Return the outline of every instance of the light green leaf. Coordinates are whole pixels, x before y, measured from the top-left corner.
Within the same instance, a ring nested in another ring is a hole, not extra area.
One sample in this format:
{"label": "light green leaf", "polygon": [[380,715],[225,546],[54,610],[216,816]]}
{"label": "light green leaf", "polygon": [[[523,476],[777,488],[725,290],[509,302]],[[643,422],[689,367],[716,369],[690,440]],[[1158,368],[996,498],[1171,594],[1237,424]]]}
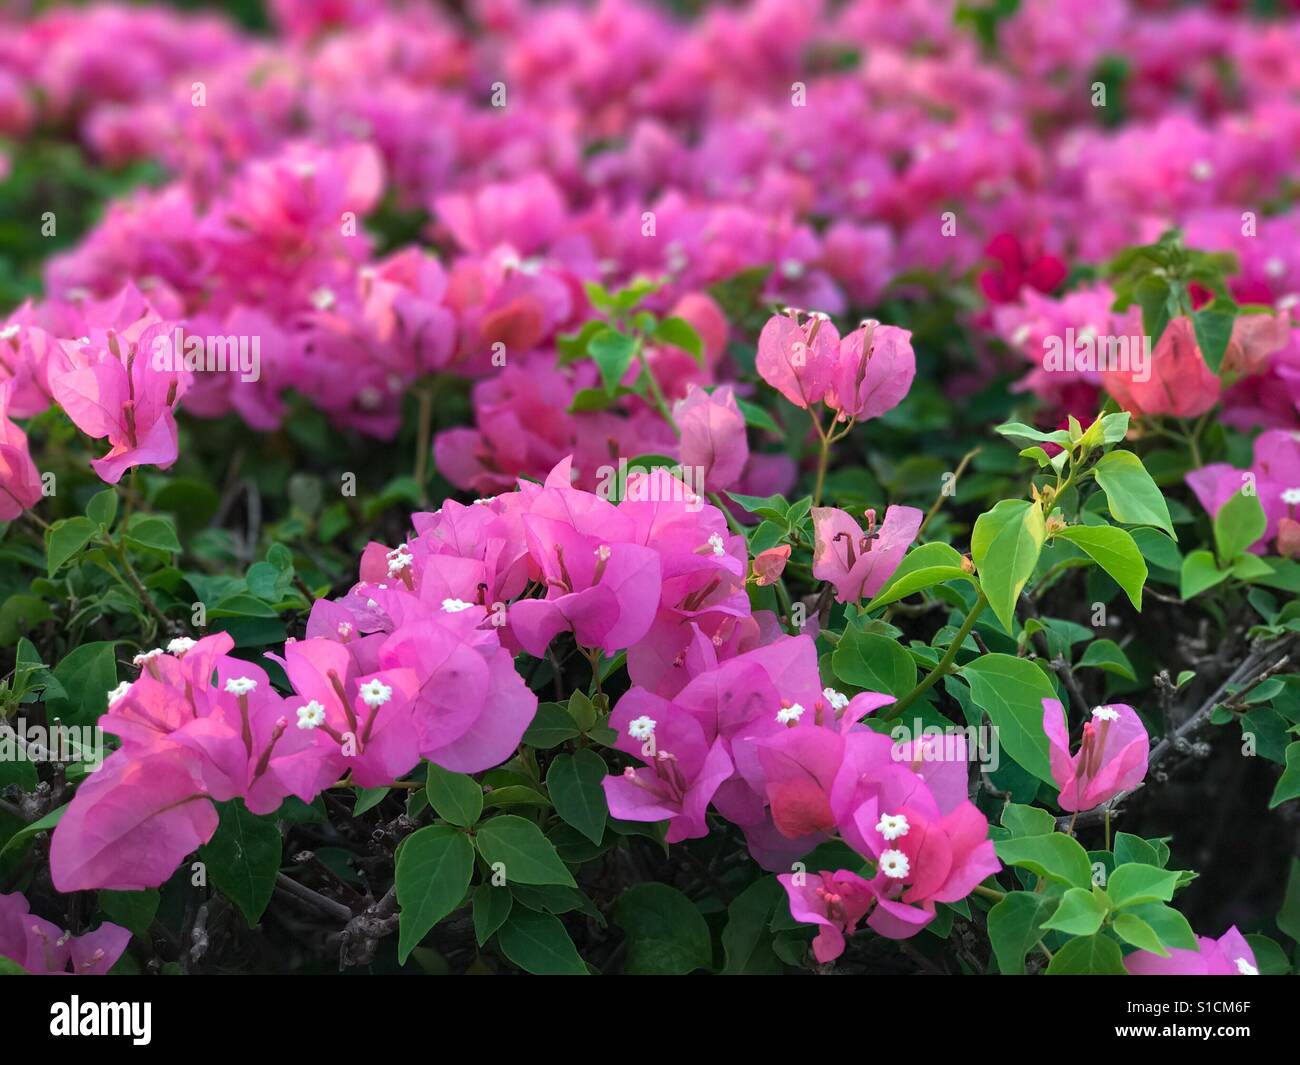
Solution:
{"label": "light green leaf", "polygon": [[1045,525],[1041,509],[1037,504],[1022,500],[1003,500],[976,520],[971,539],[972,557],[979,574],[980,584],[995,614],[1007,632],[1014,632],[1014,618],[1015,606],[1021,591],[1033,572],[1045,538]]}
{"label": "light green leaf", "polygon": [[552,844],[535,824],[515,815],[500,815],[492,818],[481,825],[476,836],[476,843],[480,853],[489,864],[502,863],[506,879],[510,882],[529,884],[559,884],[577,886]]}
{"label": "light green leaf", "polygon": [[1060,902],[1057,898],[1032,892],[1017,891],[1009,893],[989,911],[987,919],[988,936],[998,963],[999,972],[1006,975],[1019,975],[1024,973],[1024,958],[1042,936],[1042,924],[1053,914]]}
{"label": "light green leaf", "polygon": [[1166,503],[1158,487],[1137,456],[1129,451],[1115,450],[1105,455],[1094,468],[1094,477],[1105,493],[1110,512],[1115,519],[1126,524],[1155,526],[1165,531],[1173,540],[1177,540]]}
{"label": "light green leaf", "polygon": [[1090,935],[1099,930],[1108,911],[1103,898],[1085,888],[1071,887],[1063,896],[1059,907],[1049,920],[1045,921],[1043,927],[1074,935]]}
{"label": "light green leaf", "polygon": [[1091,889],[1091,864],[1087,853],[1080,844],[1071,837],[1059,832],[1040,836],[1017,837],[996,842],[995,847],[998,856],[1004,863],[1028,869],[1036,875],[1077,888]]}
{"label": "light green leaf", "polygon": [[910,653],[894,640],[876,633],[867,633],[850,626],[845,631],[831,658],[832,667],[837,678],[847,684],[864,690],[887,693],[899,697],[912,690],[916,683],[916,664]]}
{"label": "light green leaf", "polygon": [[985,711],[997,730],[1001,746],[1016,763],[1042,781],[1053,784],[1048,755],[1048,743],[1043,727],[1043,699],[1056,699],[1056,692],[1051,683],[1038,667],[1024,659],[999,653],[983,656],[962,667],[960,671],[970,685],[972,699],[976,706]]}
{"label": "light green leaf", "polygon": [[1136,609],[1141,610],[1142,590],[1148,574],[1148,568],[1133,538],[1126,530],[1111,526],[1094,526],[1074,525],[1058,531],[1055,536],[1079,547],[1116,581],[1125,592]]}

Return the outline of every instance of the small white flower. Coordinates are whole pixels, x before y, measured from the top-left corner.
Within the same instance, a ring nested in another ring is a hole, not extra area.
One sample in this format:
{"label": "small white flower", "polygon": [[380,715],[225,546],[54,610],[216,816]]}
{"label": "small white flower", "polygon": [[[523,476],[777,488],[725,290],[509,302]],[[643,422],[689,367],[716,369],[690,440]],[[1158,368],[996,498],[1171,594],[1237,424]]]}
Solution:
{"label": "small white flower", "polygon": [[1271,278],[1276,279],[1283,277],[1287,271],[1286,263],[1279,257],[1273,256],[1268,259],[1264,265],[1264,271],[1267,276]]}
{"label": "small white flower", "polygon": [[1193,162],[1190,169],[1190,172],[1193,178],[1198,181],[1208,181],[1214,176],[1214,167],[1209,161],[1201,159]]}
{"label": "small white flower", "polygon": [[890,849],[883,852],[879,860],[879,869],[889,878],[902,879],[908,876],[910,872],[910,863],[905,853],[899,850]]}
{"label": "small white flower", "polygon": [[1236,968],[1241,975],[1255,976],[1259,975],[1259,970],[1244,957],[1240,957],[1235,960]]}
{"label": "small white flower", "polygon": [[1100,706],[1092,710],[1092,714],[1093,718],[1103,721],[1116,721],[1119,717],[1118,711],[1109,706]]}
{"label": "small white flower", "polygon": [[653,735],[657,723],[649,717],[644,715],[629,722],[628,727],[628,733],[631,738],[641,741],[649,740]]}
{"label": "small white flower", "polygon": [[779,709],[776,718],[777,722],[783,725],[798,721],[806,710],[798,702]]}
{"label": "small white flower", "polygon": [[137,655],[133,658],[133,664],[138,667],[143,665],[152,658],[159,656],[165,653],[163,648],[154,648]]}
{"label": "small white flower", "polygon": [[445,598],[441,604],[442,611],[450,613],[457,613],[470,608],[475,604],[456,598]]}
{"label": "small white flower", "polygon": [[1027,322],[1019,326],[1013,333],[1011,339],[1014,346],[1018,347],[1023,346],[1030,336],[1032,332],[1030,325]]}
{"label": "small white flower", "polygon": [[107,693],[107,704],[110,708],[125,696],[131,687],[131,681],[124,681]]}
{"label": "small white flower", "polygon": [[825,687],[822,693],[828,704],[833,710],[837,711],[841,710],[849,704],[850,700],[848,696],[830,687]]}
{"label": "small white flower", "polygon": [[1300,487],[1291,487],[1284,490],[1281,494],[1281,499],[1283,503],[1289,506],[1300,505]]}
{"label": "small white flower", "polygon": [[196,645],[197,641],[188,637],[178,637],[171,640],[167,646],[167,652],[174,654],[183,654],[191,649]]}
{"label": "small white flower", "polygon": [[395,556],[390,556],[387,568],[388,576],[392,577],[398,575],[401,571],[410,567],[413,562],[413,556],[400,554]]}
{"label": "small white flower", "polygon": [[372,598],[368,598],[366,602],[366,606],[371,609],[377,609],[379,605],[376,600]]}
{"label": "small white flower", "polygon": [[314,729],[324,723],[326,715],[324,706],[317,701],[313,700],[297,709],[297,728],[304,730]]}
{"label": "small white flower", "polygon": [[367,386],[361,389],[357,394],[358,405],[365,410],[374,410],[380,407],[383,401],[382,395],[376,388]]}
{"label": "small white flower", "polygon": [[232,694],[239,696],[247,695],[257,688],[257,681],[248,677],[238,677],[229,679],[225,685],[225,691]]}
{"label": "small white flower", "polygon": [[722,536],[718,532],[710,535],[708,542],[715,556],[721,556],[725,555],[725,543]]}
{"label": "small white flower", "polygon": [[339,623],[336,629],[337,634],[342,638],[346,638],[350,636],[353,630],[353,626],[352,623],[344,621]]}
{"label": "small white flower", "polygon": [[806,271],[805,265],[801,262],[797,260],[789,259],[784,261],[781,265],[781,271],[784,277],[789,280],[797,280],[803,276]]}
{"label": "small white flower", "polygon": [[393,689],[376,678],[360,686],[359,690],[362,698],[368,707],[376,708],[385,704],[391,699]]}
{"label": "small white flower", "polygon": [[18,335],[20,328],[19,323],[11,323],[0,330],[0,340],[8,340]]}
{"label": "small white flower", "polygon": [[492,498],[477,498],[473,501],[473,505],[489,505],[495,500]]}
{"label": "small white flower", "polygon": [[598,561],[603,562],[607,562],[612,554],[611,548],[605,544],[601,544],[594,550],[594,554]]}
{"label": "small white flower", "polygon": [[882,813],[875,829],[888,841],[892,841],[902,836],[907,835],[910,830],[910,825],[905,815],[900,814],[896,815],[884,814]]}

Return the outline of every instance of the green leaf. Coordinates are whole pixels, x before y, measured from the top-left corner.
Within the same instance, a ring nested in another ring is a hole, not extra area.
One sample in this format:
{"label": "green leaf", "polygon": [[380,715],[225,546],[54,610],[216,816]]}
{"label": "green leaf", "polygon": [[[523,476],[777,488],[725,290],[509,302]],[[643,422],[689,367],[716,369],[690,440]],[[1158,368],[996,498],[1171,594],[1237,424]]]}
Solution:
{"label": "green leaf", "polygon": [[473,920],[477,942],[480,947],[496,932],[510,915],[513,903],[513,896],[509,888],[493,886],[490,882],[485,881],[476,888],[473,894]]}
{"label": "green leaf", "polygon": [[1161,902],[1153,902],[1126,907],[1123,913],[1137,917],[1154,930],[1164,946],[1173,949],[1197,949],[1196,937],[1185,917],[1177,910]]}
{"label": "green leaf", "polygon": [[995,427],[995,432],[1010,439],[1022,439],[1042,443],[1052,443],[1066,449],[1070,448],[1072,441],[1068,431],[1062,430],[1041,431],[1025,424],[1017,422],[1008,422]]}
{"label": "green leaf", "polygon": [[1089,975],[1125,975],[1122,953],[1116,941],[1101,933],[1072,939],[1057,951],[1046,971],[1048,975],[1084,974]]}
{"label": "green leaf", "polygon": [[114,642],[103,641],[83,644],[70,652],[51,672],[63,689],[63,694],[46,698],[46,708],[51,717],[58,717],[66,725],[85,725],[94,723],[107,709],[107,693],[117,686],[117,671]]}
{"label": "green leaf", "polygon": [[465,896],[474,868],[474,849],[464,833],[454,827],[434,825],[419,829],[403,841],[397,856],[395,883],[400,910],[398,960],[404,964],[411,952],[436,923],[457,908]]}
{"label": "green leaf", "polygon": [[725,959],[723,975],[764,975],[781,974],[784,970],[771,945],[770,919],[775,908],[786,895],[774,877],[764,877],[751,884],[729,904],[727,912],[727,923],[721,935]]}
{"label": "green leaf", "polygon": [[932,586],[951,580],[966,580],[973,586],[977,585],[974,577],[959,566],[933,566],[916,570],[894,578],[866,607],[867,611],[889,604]]}
{"label": "green leaf", "polygon": [[1269,809],[1275,808],[1283,803],[1300,797],[1300,741],[1289,743],[1285,751],[1285,768],[1270,799]]}
{"label": "green leaf", "polygon": [[523,735],[523,744],[539,749],[550,749],[581,734],[565,704],[546,702],[538,705],[533,721]]}
{"label": "green leaf", "polygon": [[1113,923],[1114,930],[1124,941],[1136,947],[1156,954],[1162,957],[1169,957],[1169,952],[1164,946],[1155,930],[1143,920],[1132,913],[1126,911],[1118,914]]}
{"label": "green leaf", "polygon": [[250,927],[254,927],[271,899],[281,862],[282,839],[274,817],[260,817],[249,812],[241,798],[219,805],[219,825],[212,839],[199,849],[211,882],[238,906]]}
{"label": "green leaf", "polygon": [[784,497],[778,494],[762,497],[742,494],[728,491],[724,493],[748,512],[779,522],[784,522],[786,515],[789,511],[790,505]]}
{"label": "green leaf", "polygon": [[1230,574],[1229,570],[1220,570],[1212,553],[1207,550],[1199,549],[1189,553],[1184,559],[1180,576],[1180,596],[1186,601],[1227,579]]}
{"label": "green leaf", "polygon": [[606,393],[611,393],[623,378],[631,364],[637,348],[635,339],[622,333],[612,330],[607,330],[595,336],[588,345],[588,352],[597,364]]}
{"label": "green leaf", "polygon": [[169,519],[154,517],[145,517],[140,520],[131,522],[125,534],[126,541],[134,546],[169,553],[178,553],[182,550],[174,526]]}
{"label": "green leaf", "polygon": [[159,907],[160,893],[156,888],[138,891],[100,891],[98,898],[99,908],[107,919],[128,929],[139,938],[147,940],[150,928]]}
{"label": "green leaf", "polygon": [[118,499],[116,490],[111,487],[95,494],[90,500],[86,508],[86,517],[97,525],[102,531],[107,532],[111,528],[116,516],[118,508]]}
{"label": "green leaf", "polygon": [[1038,807],[1013,803],[1007,803],[1002,812],[1001,823],[1013,837],[1044,835],[1055,831],[1056,819],[1051,813]]}
{"label": "green leaf", "polygon": [[1122,650],[1114,641],[1102,638],[1090,643],[1075,668],[1094,667],[1123,677],[1131,681],[1136,680],[1136,675],[1129,660]]}
{"label": "green leaf", "polygon": [[1105,455],[1094,468],[1094,476],[1105,494],[1111,515],[1117,520],[1126,524],[1155,526],[1166,532],[1173,540],[1177,541],[1166,502],[1158,487],[1137,456],[1129,451],[1115,450]]}
{"label": "green leaf", "polygon": [[556,811],[564,821],[573,826],[594,843],[599,844],[603,836],[608,813],[608,808],[601,782],[608,774],[608,769],[601,756],[589,749],[582,749],[573,754],[560,754],[552,762],[547,772],[546,783],[549,794]]}
{"label": "green leaf", "polygon": [[1071,837],[1059,832],[1046,835],[1013,838],[995,842],[997,856],[1006,864],[1019,866],[1028,869],[1036,875],[1077,888],[1090,889],[1092,871],[1088,854],[1078,842]]}
{"label": "green leaf", "polygon": [[832,668],[838,678],[846,684],[865,690],[887,693],[899,697],[912,690],[916,683],[916,664],[910,653],[894,640],[879,634],[863,632],[853,627],[848,627],[832,655]]}
{"label": "green leaf", "polygon": [[1116,908],[1153,902],[1169,902],[1180,880],[1180,872],[1138,863],[1127,863],[1116,868],[1107,880],[1106,889]]}
{"label": "green leaf", "polygon": [[506,957],[521,969],[536,975],[588,975],[588,970],[562,923],[555,916],[516,906],[497,933],[498,943]]}
{"label": "green leaf", "polygon": [[40,833],[49,831],[56,827],[65,812],[68,808],[68,804],[64,804],[35,821],[18,830],[0,847],[0,874],[8,874],[25,851],[27,843]]}
{"label": "green leaf", "polygon": [[1062,529],[1054,535],[1079,547],[1116,581],[1125,592],[1136,609],[1141,610],[1142,590],[1148,574],[1147,565],[1132,536],[1125,530],[1112,526],[1092,526],[1076,525]]}
{"label": "green leaf", "polygon": [[1014,616],[1016,603],[1023,587],[1033,573],[1045,538],[1045,526],[1041,509],[1037,504],[1022,500],[1003,500],[977,519],[971,537],[972,558],[978,571],[980,584],[995,614],[1007,632],[1014,632]]}
{"label": "green leaf", "polygon": [[659,321],[653,331],[653,339],[658,343],[678,348],[690,354],[695,360],[703,365],[703,346],[700,336],[688,321],[680,317],[670,316]]}
{"label": "green leaf", "polygon": [[987,919],[988,936],[998,963],[999,972],[1006,975],[1019,975],[1025,973],[1024,958],[1042,936],[1042,924],[1053,914],[1060,902],[1057,898],[1032,892],[1017,891],[1009,893],[989,911]]}
{"label": "green leaf", "polygon": [[453,772],[429,762],[426,766],[426,791],[430,804],[438,816],[456,826],[471,827],[476,823],[483,809],[483,793],[481,785],[468,775]]}
{"label": "green leaf", "polygon": [[638,975],[683,975],[712,965],[712,946],[708,926],[694,903],[678,890],[666,884],[648,882],[635,885],[620,895],[613,906],[613,920],[627,934],[628,948],[625,973]]}
{"label": "green leaf", "polygon": [[766,430],[779,435],[782,431],[780,427],[768,412],[759,405],[739,397],[735,397],[736,402],[744,417],[746,425],[755,428]]}
{"label": "green leaf", "polygon": [[1258,497],[1237,491],[1225,502],[1214,517],[1213,528],[1217,554],[1221,564],[1226,566],[1263,536],[1266,530],[1267,518]]}
{"label": "green leaf", "polygon": [[47,573],[51,578],[64,565],[80,552],[99,532],[99,526],[88,518],[79,516],[55,522],[46,533]]}
{"label": "green leaf", "polygon": [[1116,866],[1132,862],[1150,865],[1160,865],[1155,849],[1145,840],[1133,834],[1122,832],[1118,832],[1115,837],[1113,850]]}
{"label": "green leaf", "polygon": [[528,884],[560,884],[576,887],[574,880],[552,844],[535,824],[515,815],[503,815],[494,817],[481,825],[475,838],[480,853],[490,866],[501,862],[507,881]]}
{"label": "green leaf", "polygon": [[1073,886],[1062,896],[1060,905],[1050,919],[1044,922],[1043,927],[1074,935],[1091,935],[1099,930],[1108,911],[1103,898],[1090,890]]}
{"label": "green leaf", "polygon": [[1192,313],[1193,328],[1197,344],[1206,363],[1213,372],[1218,374],[1231,336],[1238,307],[1230,300],[1217,298],[1206,307]]}
{"label": "green leaf", "polygon": [[970,685],[972,702],[987,713],[998,733],[1000,744],[1016,763],[1042,781],[1053,784],[1048,755],[1048,743],[1043,727],[1043,699],[1056,699],[1056,691],[1042,670],[1027,660],[1004,654],[996,653],[983,656],[962,667],[960,671]]}

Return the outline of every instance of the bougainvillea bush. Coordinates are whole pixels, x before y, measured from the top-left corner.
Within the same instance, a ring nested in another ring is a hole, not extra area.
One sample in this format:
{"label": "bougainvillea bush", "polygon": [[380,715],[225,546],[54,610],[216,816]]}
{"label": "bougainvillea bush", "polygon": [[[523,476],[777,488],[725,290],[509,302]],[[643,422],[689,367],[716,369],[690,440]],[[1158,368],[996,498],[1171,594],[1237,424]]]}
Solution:
{"label": "bougainvillea bush", "polygon": [[1097,0],[760,0],[747,4],[275,1],[202,7],[9,5],[0,19],[0,382],[0,969],[9,972],[1280,974],[1296,970],[1300,926],[1300,25],[1295,5]]}

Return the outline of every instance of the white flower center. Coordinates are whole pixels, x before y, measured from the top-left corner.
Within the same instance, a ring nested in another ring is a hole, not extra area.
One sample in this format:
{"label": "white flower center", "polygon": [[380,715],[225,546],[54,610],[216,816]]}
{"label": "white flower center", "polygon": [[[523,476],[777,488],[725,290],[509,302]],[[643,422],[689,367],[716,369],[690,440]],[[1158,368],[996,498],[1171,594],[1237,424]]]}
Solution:
{"label": "white flower center", "polygon": [[225,687],[226,692],[239,696],[249,694],[257,688],[257,681],[248,677],[238,677],[227,680]]}
{"label": "white flower center", "polygon": [[1300,505],[1300,487],[1291,487],[1284,490],[1281,494],[1281,499],[1287,506]]}
{"label": "white flower center", "polygon": [[906,878],[910,872],[910,865],[907,855],[899,850],[890,849],[883,852],[879,861],[879,870],[888,877],[896,879]]}
{"label": "white flower center", "polygon": [[167,646],[167,652],[178,655],[183,654],[191,649],[196,645],[197,641],[188,637],[178,637],[171,640]]}
{"label": "white flower center", "polygon": [[360,686],[359,690],[362,698],[368,707],[376,708],[387,703],[392,698],[392,688],[376,678]]}
{"label": "white flower center", "polygon": [[905,815],[900,814],[896,815],[881,814],[880,819],[876,826],[876,830],[888,841],[892,841],[902,836],[907,835],[910,830],[910,825]]}
{"label": "white flower center", "polygon": [[1092,710],[1092,717],[1101,721],[1114,721],[1118,720],[1119,715],[1117,710],[1109,706],[1100,706]]}
{"label": "white flower center", "polygon": [[325,708],[317,701],[313,700],[297,709],[297,728],[304,730],[313,730],[325,722]]}
{"label": "white flower center", "polygon": [[1259,970],[1244,957],[1240,957],[1235,960],[1236,968],[1241,975],[1255,976],[1259,975]]}
{"label": "white flower center", "polygon": [[643,715],[629,722],[628,727],[628,733],[631,738],[641,741],[646,741],[653,735],[657,724],[655,720]]}
{"label": "white flower center", "polygon": [[829,705],[833,710],[837,711],[841,710],[849,704],[850,700],[848,696],[830,687],[823,688],[823,695]]}
{"label": "white flower center", "polygon": [[137,655],[133,658],[133,664],[137,666],[142,666],[151,659],[165,653],[162,648],[154,648]]}
{"label": "white flower center", "polygon": [[722,536],[717,533],[709,535],[708,544],[715,556],[721,556],[725,555],[725,542]]}
{"label": "white flower center", "polygon": [[131,682],[127,681],[123,681],[118,685],[107,693],[107,704],[110,708],[124,697],[131,687]]}
{"label": "white flower center", "polygon": [[776,718],[777,722],[781,724],[787,724],[798,721],[805,711],[804,707],[797,702],[779,709]]}
{"label": "white flower center", "polygon": [[447,598],[442,601],[441,608],[444,612],[455,613],[471,608],[474,604],[457,598]]}

